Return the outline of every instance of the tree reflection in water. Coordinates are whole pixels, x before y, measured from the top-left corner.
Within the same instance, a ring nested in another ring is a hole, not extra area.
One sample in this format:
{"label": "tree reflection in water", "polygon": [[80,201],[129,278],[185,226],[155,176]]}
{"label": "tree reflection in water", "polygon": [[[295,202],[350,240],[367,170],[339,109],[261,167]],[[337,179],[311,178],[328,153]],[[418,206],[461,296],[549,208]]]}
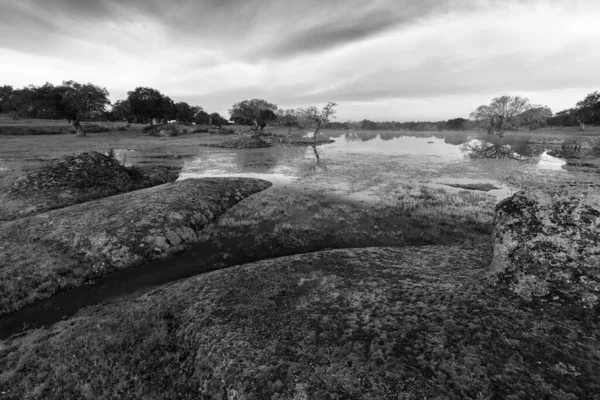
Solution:
{"label": "tree reflection in water", "polygon": [[502,144],[501,142],[493,143],[482,141],[473,141],[465,143],[460,146],[461,151],[465,152],[469,158],[478,159],[511,159],[519,161],[523,161],[527,159],[514,151],[515,150],[509,145]]}
{"label": "tree reflection in water", "polygon": [[318,166],[321,170],[326,171],[327,171],[327,168],[326,163],[321,160],[319,154],[317,150],[317,147],[315,143],[313,143],[312,147],[315,155],[316,159],[315,165],[313,167],[313,171],[316,171]]}

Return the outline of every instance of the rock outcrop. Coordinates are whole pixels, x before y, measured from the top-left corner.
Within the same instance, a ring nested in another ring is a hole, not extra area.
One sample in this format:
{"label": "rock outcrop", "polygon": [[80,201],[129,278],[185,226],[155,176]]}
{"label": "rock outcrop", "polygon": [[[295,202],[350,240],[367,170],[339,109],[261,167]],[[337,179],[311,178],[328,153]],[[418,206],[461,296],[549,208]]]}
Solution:
{"label": "rock outcrop", "polygon": [[166,285],[138,298],[85,309],[75,317],[6,343],[5,352],[0,346],[0,390],[9,391],[16,398],[34,398],[41,388],[59,398],[100,398],[286,399],[475,399],[479,398],[534,399],[595,399],[600,383],[598,350],[600,343],[597,319],[582,320],[563,313],[545,313],[518,305],[500,291],[488,288],[480,279],[491,259],[488,247],[423,246],[419,247],[341,249],[270,259],[209,273]]}
{"label": "rock outcrop", "polygon": [[586,137],[579,139],[541,139],[533,140],[528,142],[533,149],[539,151],[537,152],[546,151],[550,155],[558,158],[575,159],[600,156],[600,139],[591,137]]}
{"label": "rock outcrop", "polygon": [[[247,178],[204,178],[185,180],[87,202],[4,223],[0,227],[0,242],[5,249],[3,262],[0,262],[0,290],[3,294],[0,300],[12,299],[10,304],[0,303],[0,315],[16,308],[16,303],[22,305],[53,294],[49,287],[77,286],[90,279],[107,274],[117,269],[127,268],[154,259],[164,258],[173,253],[182,250],[186,244],[198,241],[200,231],[207,225],[244,198],[272,186],[271,182]],[[19,249],[36,246],[38,252],[47,254],[41,266],[27,261],[28,256]],[[59,267],[70,263],[71,268]]]}
{"label": "rock outcrop", "polygon": [[538,190],[519,192],[497,204],[494,220],[494,257],[490,269],[490,277],[493,283],[502,284],[525,300],[538,299],[568,306],[589,309],[597,308],[600,303],[600,194],[596,192],[582,192],[577,194],[555,193],[550,194]]}
{"label": "rock outcrop", "polygon": [[179,169],[160,167],[145,167],[127,168],[120,164],[115,158],[96,152],[91,152],[69,155],[41,167],[19,178],[8,188],[0,189],[0,221],[23,217],[53,209],[79,203],[93,199],[171,182],[178,178]]}

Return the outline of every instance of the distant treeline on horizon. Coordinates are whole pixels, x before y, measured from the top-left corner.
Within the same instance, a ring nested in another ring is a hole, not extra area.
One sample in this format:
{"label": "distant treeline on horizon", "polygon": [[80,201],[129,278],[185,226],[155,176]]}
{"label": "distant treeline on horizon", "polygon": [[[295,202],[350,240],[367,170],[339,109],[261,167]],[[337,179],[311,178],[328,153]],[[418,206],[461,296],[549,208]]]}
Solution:
{"label": "distant treeline on horizon", "polygon": [[[276,105],[260,99],[246,100],[233,105],[228,119],[215,112],[210,113],[200,106],[174,101],[154,88],[138,87],[127,93],[127,98],[111,103],[107,89],[91,84],[82,84],[72,81],[65,81],[61,85],[45,84],[41,86],[30,85],[17,90],[9,85],[0,86],[0,112],[8,114],[14,118],[65,119],[69,121],[126,121],[130,123],[152,123],[156,121],[166,122],[172,120],[189,123],[222,125],[234,123],[243,125],[274,126],[307,126],[302,119],[301,110],[279,109]],[[586,125],[600,125],[600,93],[596,91],[588,95],[574,107],[554,114],[548,107],[530,104],[528,99],[517,96],[503,96],[496,98],[488,105],[483,105],[470,114],[471,119],[456,118],[445,121],[416,121],[406,122],[369,120],[338,122],[329,121],[322,128],[341,130],[348,129],[377,130],[408,130],[413,131],[486,129],[491,132],[495,129],[508,130],[528,129],[533,130],[543,127],[578,127],[583,130]]]}

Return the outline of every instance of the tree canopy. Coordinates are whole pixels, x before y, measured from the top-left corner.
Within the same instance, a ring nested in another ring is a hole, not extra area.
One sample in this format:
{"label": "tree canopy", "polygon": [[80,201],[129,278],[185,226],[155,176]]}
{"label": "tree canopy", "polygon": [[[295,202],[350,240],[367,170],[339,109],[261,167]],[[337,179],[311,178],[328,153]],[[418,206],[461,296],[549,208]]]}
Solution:
{"label": "tree canopy", "polygon": [[468,120],[464,118],[454,118],[456,119],[451,119],[446,122],[446,128],[450,130],[460,131],[465,130]]}
{"label": "tree canopy", "polygon": [[59,107],[67,119],[79,122],[83,118],[91,118],[100,116],[105,112],[108,105],[110,105],[109,92],[105,89],[90,83],[82,84],[72,81],[64,81],[62,87],[58,87],[62,97],[61,102],[63,107]]}
{"label": "tree canopy", "polygon": [[171,98],[152,88],[144,87],[137,87],[135,90],[128,92],[128,97],[127,99],[131,108],[132,115],[134,115],[138,121],[144,123],[148,122],[153,123],[153,119],[157,118],[166,119],[170,119],[177,114],[175,104]]}
{"label": "tree canopy", "polygon": [[257,128],[263,129],[272,119],[264,117],[272,117],[272,114],[264,114],[267,110],[274,114],[278,109],[276,105],[261,99],[253,99],[251,100],[247,100],[234,104],[229,111],[230,119],[236,123],[244,125],[248,125],[252,124]]}
{"label": "tree canopy", "polygon": [[535,105],[531,108],[518,115],[515,119],[515,123],[519,126],[527,126],[530,130],[534,130],[547,125],[547,120],[552,116],[552,112],[550,108],[546,106]]}
{"label": "tree canopy", "polygon": [[529,100],[525,97],[504,95],[493,99],[489,105],[482,105],[470,114],[471,119],[484,123],[489,133],[496,131],[501,135],[507,127],[515,127],[515,118],[532,107]]}

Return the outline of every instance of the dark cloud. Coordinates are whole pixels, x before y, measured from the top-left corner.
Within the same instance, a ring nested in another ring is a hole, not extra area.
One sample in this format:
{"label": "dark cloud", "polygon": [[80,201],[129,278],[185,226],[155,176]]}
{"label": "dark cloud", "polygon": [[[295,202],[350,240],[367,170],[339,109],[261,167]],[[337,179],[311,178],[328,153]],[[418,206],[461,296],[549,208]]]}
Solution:
{"label": "dark cloud", "polygon": [[285,36],[268,48],[265,49],[265,53],[272,57],[285,57],[307,52],[316,52],[331,48],[368,37],[387,30],[397,25],[406,20],[406,19],[382,10],[379,10],[363,16],[353,16],[353,18],[340,20],[324,21],[322,24],[294,32],[287,36]]}
{"label": "dark cloud", "polygon": [[[36,47],[33,38],[45,37],[50,41],[54,37],[62,35],[85,36],[92,30],[103,29],[103,23],[118,23],[148,20],[160,25],[170,40],[184,41],[215,50],[232,52],[247,59],[287,57],[306,52],[316,52],[362,39],[386,30],[400,23],[406,23],[447,6],[448,1],[424,0],[417,2],[410,0],[377,0],[369,2],[354,0],[244,0],[206,0],[200,1],[182,0],[20,0],[0,3],[0,28],[4,38],[0,38],[0,46],[23,50],[19,45],[24,41]],[[38,41],[37,48],[43,51],[44,39]]]}

